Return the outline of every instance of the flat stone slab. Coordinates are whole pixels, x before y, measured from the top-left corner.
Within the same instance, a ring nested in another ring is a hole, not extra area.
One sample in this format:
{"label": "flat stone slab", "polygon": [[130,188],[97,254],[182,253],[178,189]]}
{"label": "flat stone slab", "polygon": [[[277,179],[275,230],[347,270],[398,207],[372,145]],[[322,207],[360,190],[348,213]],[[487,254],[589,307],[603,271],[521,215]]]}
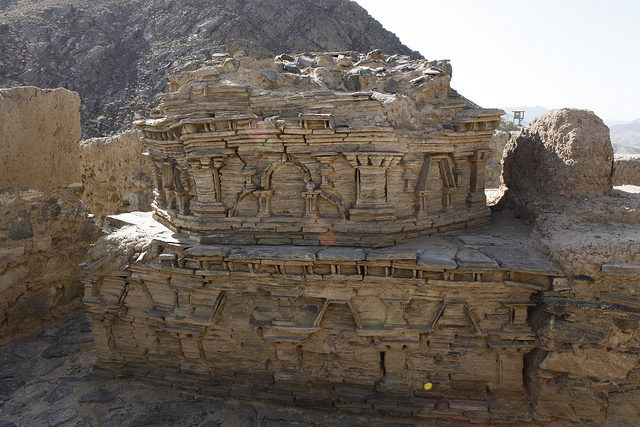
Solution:
{"label": "flat stone slab", "polygon": [[606,263],[601,266],[601,271],[606,274],[614,276],[628,277],[632,277],[640,275],[640,265],[630,264],[626,264]]}
{"label": "flat stone slab", "polygon": [[301,246],[252,246],[254,247],[236,248],[231,251],[229,255],[229,259],[264,259],[290,261],[315,261],[317,248],[313,248]]}
{"label": "flat stone slab", "polygon": [[421,267],[440,270],[451,269],[456,269],[457,265],[455,258],[457,250],[451,247],[438,246],[421,250],[418,254],[417,261],[417,265]]}
{"label": "flat stone slab", "polygon": [[232,251],[232,247],[228,246],[214,245],[197,245],[184,251],[187,253],[194,256],[215,256],[224,257],[228,255]]}
{"label": "flat stone slab", "polygon": [[489,269],[499,267],[497,262],[480,251],[466,247],[461,247],[458,251],[455,258],[459,269]]}
{"label": "flat stone slab", "polygon": [[462,236],[457,236],[457,240],[464,245],[469,246],[504,246],[508,245],[508,242],[502,239],[487,235],[466,235]]}
{"label": "flat stone slab", "polygon": [[329,248],[324,248],[319,250],[317,254],[317,259],[322,260],[338,261],[342,260],[347,261],[361,261],[365,260],[366,256],[365,251],[361,249],[357,248],[341,247],[333,247]]}
{"label": "flat stone slab", "polygon": [[24,359],[29,359],[39,355],[46,345],[46,343],[42,341],[28,341],[12,344],[7,347],[7,352],[14,355]]}
{"label": "flat stone slab", "polygon": [[393,247],[389,248],[371,250],[367,251],[366,258],[367,261],[384,260],[415,260],[417,255],[416,249],[408,248],[402,248]]}
{"label": "flat stone slab", "polygon": [[488,246],[477,249],[499,263],[502,268],[518,272],[528,272],[553,275],[560,273],[560,268],[539,254],[527,251],[514,247],[506,247]]}

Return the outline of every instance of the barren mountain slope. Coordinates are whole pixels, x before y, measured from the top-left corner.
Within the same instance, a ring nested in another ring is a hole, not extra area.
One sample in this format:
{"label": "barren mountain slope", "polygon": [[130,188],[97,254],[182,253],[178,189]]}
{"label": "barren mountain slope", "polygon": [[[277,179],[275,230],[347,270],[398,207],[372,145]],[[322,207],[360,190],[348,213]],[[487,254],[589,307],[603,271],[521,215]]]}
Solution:
{"label": "barren mountain slope", "polygon": [[135,113],[144,113],[145,109],[156,104],[155,97],[166,89],[167,76],[190,60],[203,60],[218,52],[243,50],[248,53],[271,55],[286,52],[353,50],[366,51],[377,48],[387,52],[420,56],[401,43],[395,35],[387,31],[356,3],[348,0],[152,0],[102,0],[98,2],[83,0],[0,0],[0,86],[34,85],[41,87],[65,87],[79,92],[83,103],[81,114],[85,136],[103,135],[122,128],[131,122]]}

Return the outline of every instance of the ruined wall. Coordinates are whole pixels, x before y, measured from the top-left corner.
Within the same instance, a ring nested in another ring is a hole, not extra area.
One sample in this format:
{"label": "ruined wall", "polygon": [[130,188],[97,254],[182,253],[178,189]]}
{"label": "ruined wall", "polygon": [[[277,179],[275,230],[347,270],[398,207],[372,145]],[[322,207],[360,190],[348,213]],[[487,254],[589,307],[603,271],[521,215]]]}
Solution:
{"label": "ruined wall", "polygon": [[614,166],[613,185],[617,186],[626,185],[640,185],[640,155],[626,154],[619,154],[614,156]]}
{"label": "ruined wall", "polygon": [[501,203],[515,209],[522,215],[532,218],[544,211],[552,211],[554,206],[559,206],[581,198],[596,196],[607,193],[612,189],[613,175],[613,149],[610,141],[609,130],[602,120],[589,110],[565,109],[547,111],[532,121],[518,133],[514,133],[504,150],[502,180],[508,189]]}
{"label": "ruined wall", "polygon": [[486,166],[486,177],[485,186],[488,188],[495,188],[499,187],[501,183],[502,165],[502,157],[505,146],[509,140],[510,136],[510,133],[501,129],[497,129],[494,133],[490,141],[490,145],[491,151],[488,158]]}
{"label": "ruined wall", "polygon": [[541,244],[569,274],[569,279],[555,281],[552,290],[544,294],[535,320],[540,341],[538,349],[531,357],[528,374],[535,403],[535,410],[540,420],[554,420],[590,422],[612,425],[631,425],[637,422],[640,410],[640,301],[638,297],[640,272],[640,197],[636,194],[615,190],[612,195],[586,199],[565,207],[562,214],[547,214],[539,217],[534,231]]}
{"label": "ruined wall", "polygon": [[[526,372],[535,418],[545,423],[594,423],[602,425],[636,425],[640,412],[640,301],[638,297],[640,272],[640,194],[615,189],[610,191],[610,178],[606,173],[612,165],[606,154],[599,159],[595,153],[606,153],[611,149],[605,126],[584,111],[563,110],[563,114],[553,111],[540,117],[547,123],[542,130],[539,122],[534,129],[526,127],[523,133],[530,136],[528,140],[515,139],[508,156],[525,160],[528,154],[546,150],[545,156],[557,158],[541,165],[549,168],[533,173],[525,168],[516,169],[511,162],[511,179],[531,183],[537,176],[550,190],[564,185],[564,193],[575,196],[563,197],[550,191],[546,193],[538,191],[538,199],[533,203],[519,204],[535,218],[533,233],[535,244],[562,267],[568,277],[554,279],[551,289],[541,294],[536,307],[531,313],[531,321],[538,337],[537,349],[526,358]],[[527,201],[531,197],[526,188],[517,185],[509,188],[513,200]],[[580,182],[586,173],[592,178],[600,176],[598,185],[586,186],[587,180]],[[560,165],[559,158],[565,158],[564,175],[551,168]],[[579,138],[580,133],[594,126],[601,130]],[[571,154],[571,145],[581,144],[582,153]],[[561,141],[564,134],[566,146],[557,143],[552,149],[551,141]],[[575,167],[572,178],[567,179],[566,172]],[[528,163],[535,165],[536,160],[530,158]],[[562,120],[574,116],[577,120]]]}
{"label": "ruined wall", "polygon": [[450,89],[451,67],[448,61],[415,60],[374,50],[366,54],[351,52],[310,53],[302,55],[279,55],[274,58],[216,56],[207,66],[170,77],[170,89],[149,119],[135,122],[142,130],[145,147],[152,162],[156,198],[152,206],[156,219],[174,230],[220,243],[317,245],[329,233],[337,246],[387,246],[412,237],[486,225],[490,222],[484,190],[486,164],[492,132],[498,126],[502,110],[478,108]]}
{"label": "ruined wall", "polygon": [[96,219],[99,224],[103,224],[105,216],[116,213],[135,211],[150,211],[153,198],[153,184],[151,176],[151,168],[147,159],[143,154],[143,145],[138,131],[128,131],[114,136],[99,138],[93,138],[81,141],[79,145],[81,177],[83,186],[80,196],[90,213],[96,215]]}
{"label": "ruined wall", "polygon": [[77,162],[80,133],[78,94],[63,89],[47,90],[26,87],[0,90],[0,142],[0,183],[0,318],[0,341],[10,338],[13,332],[26,330],[40,324],[53,315],[63,313],[78,303],[82,290],[79,279],[83,259],[89,246],[99,236],[95,227],[86,217],[86,210],[77,195],[81,188],[79,167]]}
{"label": "ruined wall", "polygon": [[[540,256],[489,236],[430,238],[406,246],[384,249],[203,245],[193,240],[172,237],[171,231],[142,215],[123,215],[111,220],[129,224],[100,240],[90,251],[85,299],[99,357],[97,371],[108,375],[131,375],[146,380],[188,388],[199,393],[254,399],[269,399],[302,406],[335,407],[360,413],[440,419],[525,422],[533,419],[522,372],[526,354],[532,351],[536,337],[526,318],[534,294],[548,289],[558,271]],[[116,270],[122,264],[130,267]]]}

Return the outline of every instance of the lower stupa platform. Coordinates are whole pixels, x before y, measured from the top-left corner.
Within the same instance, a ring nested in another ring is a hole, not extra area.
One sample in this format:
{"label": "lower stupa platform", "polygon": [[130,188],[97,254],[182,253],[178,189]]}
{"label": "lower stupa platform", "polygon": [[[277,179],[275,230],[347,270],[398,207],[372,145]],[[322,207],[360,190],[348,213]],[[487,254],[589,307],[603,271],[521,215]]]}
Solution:
{"label": "lower stupa platform", "polygon": [[490,421],[506,420],[526,422],[532,418],[523,381],[525,359],[537,338],[530,324],[530,310],[537,295],[548,289],[562,272],[523,242],[481,233],[423,238],[380,250],[339,247],[206,245],[174,233],[152,219],[150,214],[133,213],[110,217],[111,224],[135,246],[133,235],[149,229],[154,236],[134,261],[117,270],[93,266],[86,279],[85,298],[98,352],[98,374],[132,376],[205,394],[252,399],[269,399],[296,405],[340,408],[352,411],[434,419]]}

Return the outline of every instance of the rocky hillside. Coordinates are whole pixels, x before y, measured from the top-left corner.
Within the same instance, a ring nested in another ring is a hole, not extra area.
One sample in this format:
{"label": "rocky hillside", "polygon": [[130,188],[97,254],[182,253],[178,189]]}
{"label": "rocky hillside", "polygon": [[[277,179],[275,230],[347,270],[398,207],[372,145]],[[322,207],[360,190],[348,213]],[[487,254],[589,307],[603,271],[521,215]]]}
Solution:
{"label": "rocky hillside", "polygon": [[611,136],[612,143],[613,143],[615,152],[621,154],[640,154],[640,118],[626,123],[621,123],[610,126]]}
{"label": "rocky hillside", "polygon": [[0,0],[0,87],[31,85],[42,87],[65,87],[79,92],[83,103],[81,114],[84,136],[92,136],[108,134],[128,126],[136,113],[146,115],[146,109],[155,105],[157,95],[166,90],[167,76],[181,68],[197,66],[197,61],[208,59],[216,52],[242,52],[269,55],[285,52],[358,50],[363,51],[379,48],[386,52],[420,56],[401,43],[396,36],[386,30],[356,3],[348,0],[149,0],[103,0],[99,2],[84,0]]}

